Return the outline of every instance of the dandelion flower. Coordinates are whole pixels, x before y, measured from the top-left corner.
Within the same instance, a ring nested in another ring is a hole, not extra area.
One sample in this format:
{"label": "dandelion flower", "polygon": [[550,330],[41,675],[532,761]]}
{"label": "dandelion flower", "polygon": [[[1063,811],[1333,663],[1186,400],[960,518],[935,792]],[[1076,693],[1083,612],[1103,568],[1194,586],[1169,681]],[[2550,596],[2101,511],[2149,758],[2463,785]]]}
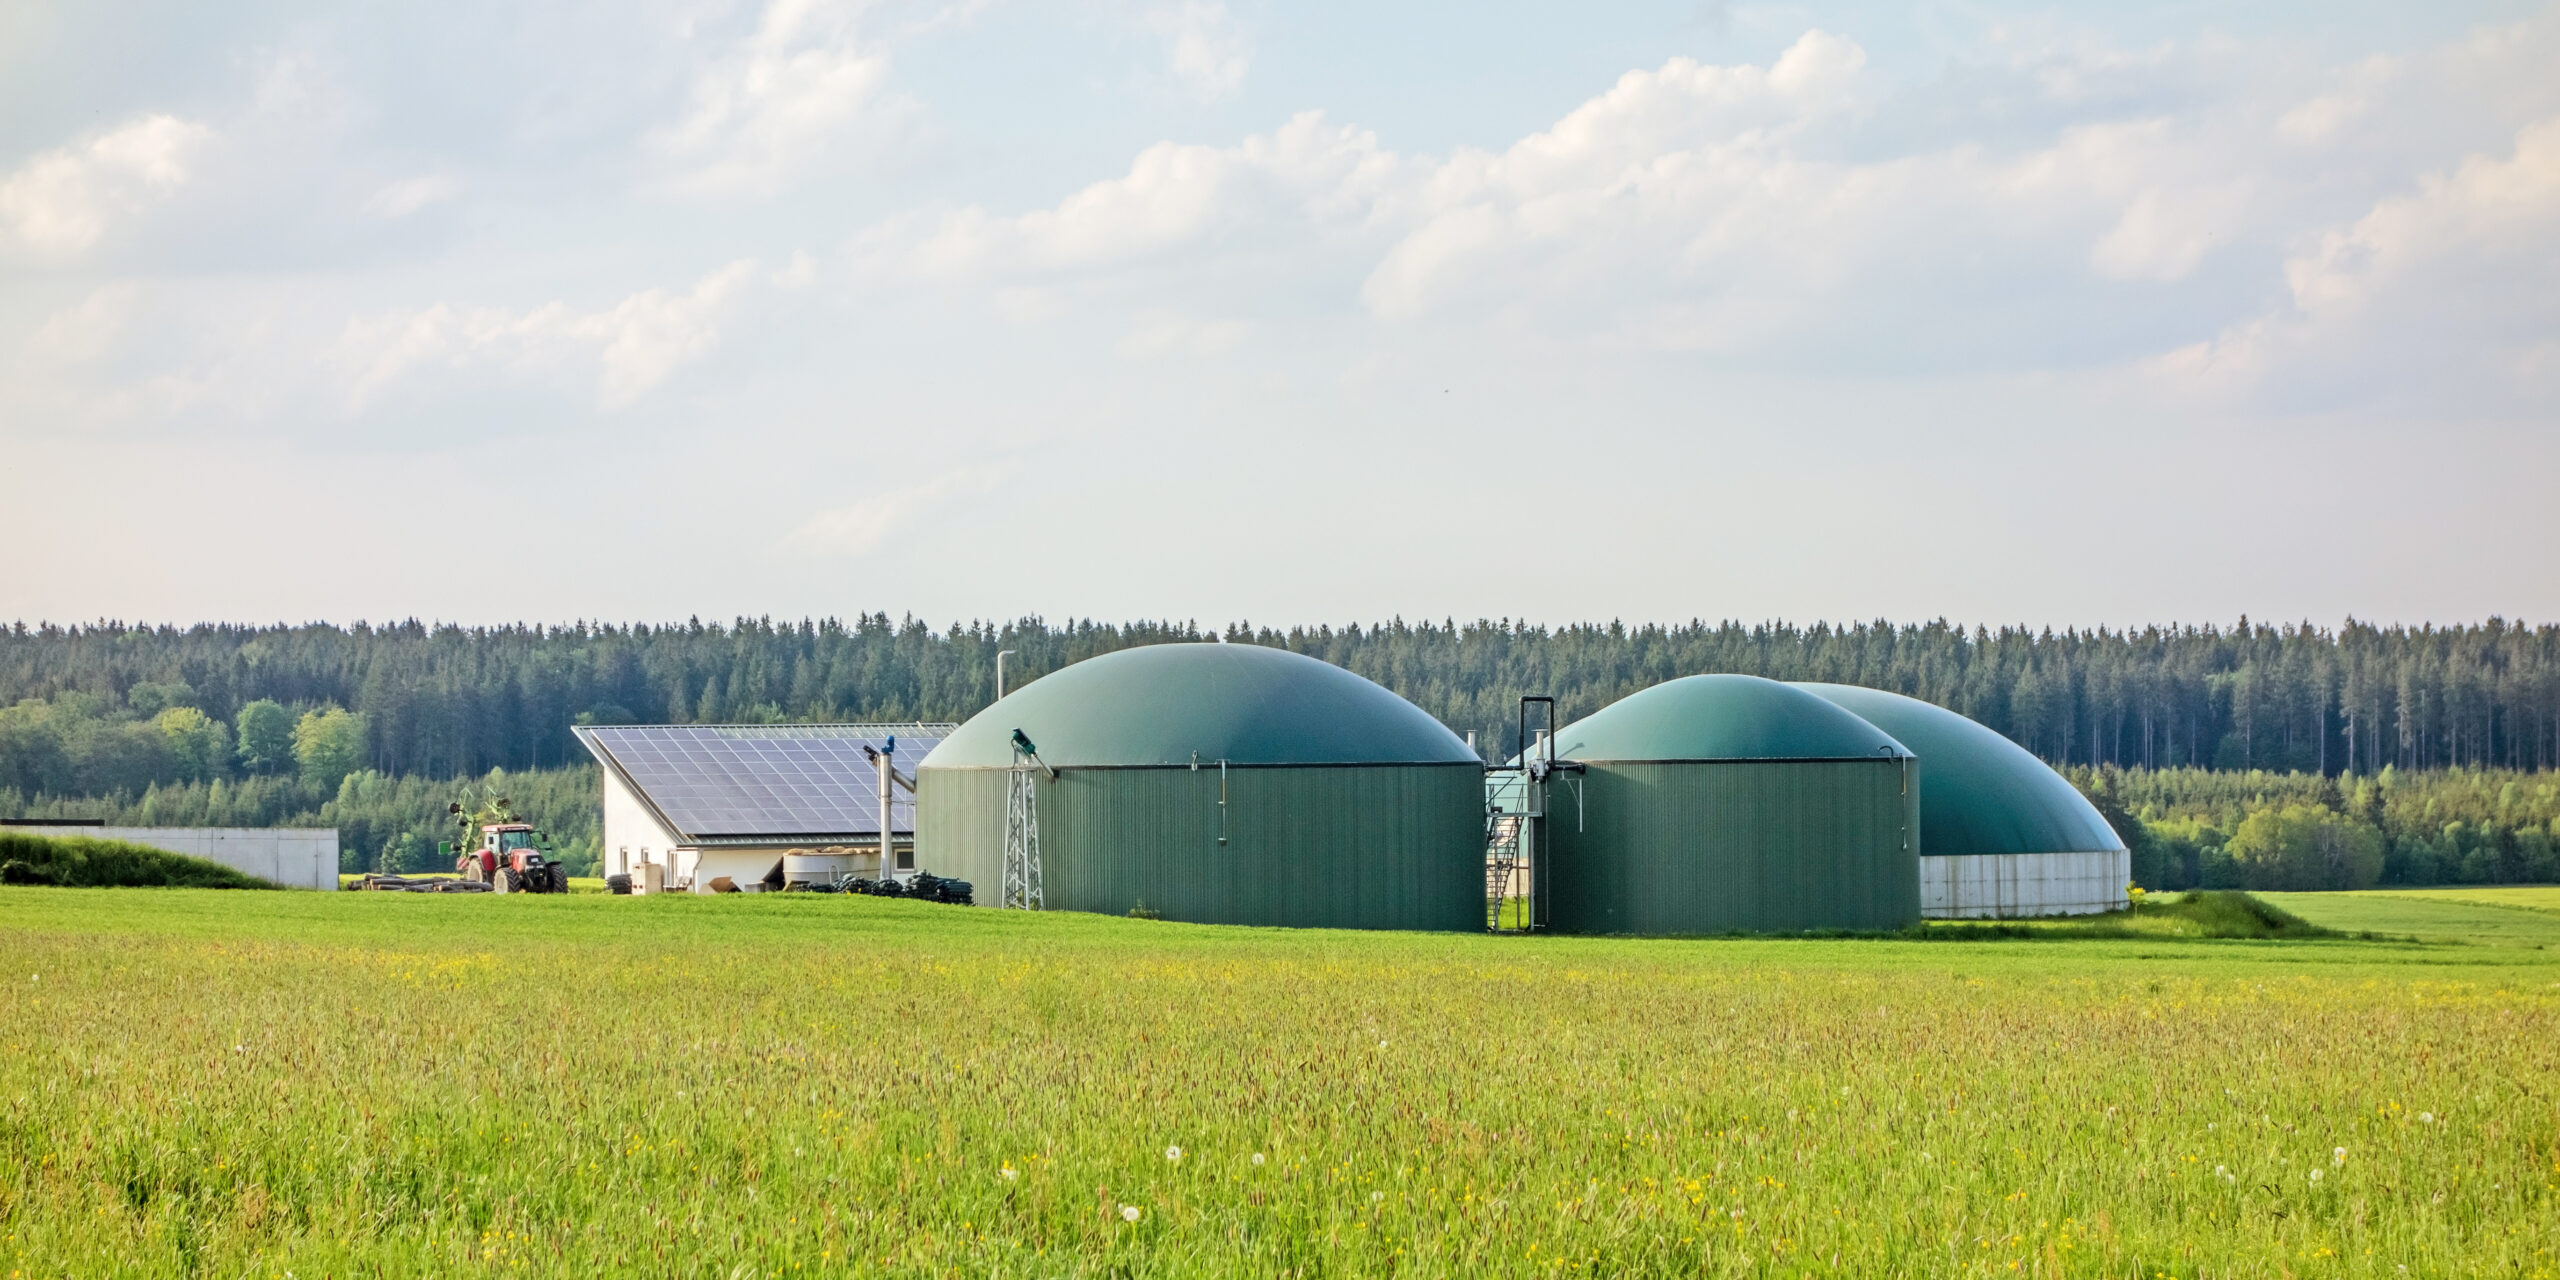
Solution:
{"label": "dandelion flower", "polygon": [[2324,1171],[2315,1168],[2310,1171],[2309,1182],[2316,1183],[2322,1180]]}
{"label": "dandelion flower", "polygon": [[1169,1145],[1165,1150],[1165,1158],[1170,1162],[1179,1162],[1182,1157],[1182,1149],[1177,1145]]}
{"label": "dandelion flower", "polygon": [[2347,1149],[2341,1146],[2333,1149],[2333,1163],[2342,1166],[2347,1155]]}
{"label": "dandelion flower", "polygon": [[1373,1204],[1382,1202],[1384,1197],[1383,1191],[1372,1191],[1370,1199]]}
{"label": "dandelion flower", "polygon": [[2418,1114],[2417,1118],[2420,1123],[2427,1124],[2433,1124],[2435,1119],[2431,1112],[2422,1111]]}
{"label": "dandelion flower", "polygon": [[1018,1176],[1018,1171],[1008,1164],[1000,1169],[1000,1176],[1009,1181],[1015,1180]]}
{"label": "dandelion flower", "polygon": [[1262,1166],[1265,1162],[1265,1157],[1262,1153],[1256,1152],[1251,1157],[1251,1163],[1255,1166]]}
{"label": "dandelion flower", "polygon": [[1123,1205],[1120,1210],[1121,1216],[1125,1222],[1132,1223],[1139,1222],[1141,1215],[1140,1207],[1133,1205]]}

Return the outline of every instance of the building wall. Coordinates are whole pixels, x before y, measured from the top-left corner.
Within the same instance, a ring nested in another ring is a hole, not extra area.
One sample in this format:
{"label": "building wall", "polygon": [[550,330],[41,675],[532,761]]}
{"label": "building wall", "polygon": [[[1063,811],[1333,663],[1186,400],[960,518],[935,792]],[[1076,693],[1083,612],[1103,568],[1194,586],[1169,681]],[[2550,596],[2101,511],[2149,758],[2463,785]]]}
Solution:
{"label": "building wall", "polygon": [[1550,784],[1547,801],[1548,921],[1556,932],[1659,934],[1901,928],[1920,919],[1917,773],[1896,760],[1589,764],[1577,795],[1570,773]]}
{"label": "building wall", "polygon": [[334,891],[339,887],[339,833],[333,828],[154,828],[142,827],[32,826],[11,829],[49,836],[79,836],[131,842],[212,861],[287,887]]}
{"label": "building wall", "polygon": [[[1036,779],[1045,907],[1123,915],[1141,903],[1168,920],[1277,926],[1480,931],[1484,923],[1483,794],[1480,766],[1452,765],[1229,767],[1221,809],[1219,768],[1070,768]],[[1000,901],[1009,770],[983,768],[925,769],[919,779],[919,864],[972,882],[981,905]]]}
{"label": "building wall", "polygon": [[665,882],[671,891],[683,886],[696,893],[708,893],[710,880],[724,875],[741,884],[760,880],[788,848],[812,849],[839,845],[855,849],[856,875],[877,876],[876,836],[868,841],[859,836],[790,844],[700,847],[684,844],[676,834],[668,830],[631,788],[609,769],[603,771],[602,875],[629,874],[635,876],[635,891],[640,888],[638,869],[645,860],[666,868]]}
{"label": "building wall", "polygon": [[632,874],[645,859],[670,867],[669,882],[674,883],[676,837],[664,827],[624,781],[610,769],[603,769],[603,819],[600,863],[603,875]]}
{"label": "building wall", "polygon": [[835,842],[761,846],[716,846],[707,848],[680,846],[674,850],[669,884],[689,883],[691,893],[711,894],[710,881],[727,875],[741,888],[762,881],[791,848],[811,851],[838,846],[852,850],[847,859],[853,875],[876,879],[879,865],[876,842],[866,845],[850,841]]}
{"label": "building wall", "polygon": [[2090,852],[1923,857],[1920,861],[1922,915],[1932,918],[2016,918],[2097,913],[2128,908],[2129,850]]}

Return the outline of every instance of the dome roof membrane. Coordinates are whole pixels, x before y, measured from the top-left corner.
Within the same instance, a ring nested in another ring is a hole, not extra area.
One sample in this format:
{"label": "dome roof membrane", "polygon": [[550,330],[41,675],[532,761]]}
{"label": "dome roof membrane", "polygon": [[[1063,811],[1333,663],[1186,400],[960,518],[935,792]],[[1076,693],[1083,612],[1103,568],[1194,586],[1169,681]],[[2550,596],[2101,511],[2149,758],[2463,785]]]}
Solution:
{"label": "dome roof membrane", "polygon": [[1288,651],[1249,643],[1172,643],[1117,651],[1073,664],[1016,690],[971,718],[923,760],[921,768],[1010,767],[1012,734],[1018,729],[1035,743],[1043,760],[1053,768],[1168,766],[1223,762],[1239,765],[1382,764],[1474,764],[1480,760],[1455,733],[1402,697],[1341,667]]}
{"label": "dome roof membrane", "polygon": [[1749,675],[1720,674],[1684,677],[1643,689],[1556,731],[1557,757],[1585,761],[1701,761],[1896,758],[1912,754],[1890,734],[1833,704],[1793,686]]}
{"label": "dome roof membrane", "polygon": [[2118,851],[2125,847],[2114,831],[2070,782],[2009,738],[1961,714],[1900,694],[1854,686],[1803,682],[1795,687],[1843,708],[1888,731],[1917,754],[1921,787],[1921,855],[1938,856]]}

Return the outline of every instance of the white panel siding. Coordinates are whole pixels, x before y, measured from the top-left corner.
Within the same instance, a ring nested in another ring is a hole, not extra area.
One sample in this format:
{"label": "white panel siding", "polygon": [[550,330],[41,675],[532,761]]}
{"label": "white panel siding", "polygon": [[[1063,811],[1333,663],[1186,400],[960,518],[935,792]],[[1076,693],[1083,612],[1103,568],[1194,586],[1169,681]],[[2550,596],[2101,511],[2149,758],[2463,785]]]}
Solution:
{"label": "white panel siding", "polygon": [[670,867],[669,884],[677,878],[672,855],[678,842],[620,777],[608,768],[603,771],[603,812],[601,874],[634,874],[644,860]]}
{"label": "white panel siding", "polygon": [[1922,915],[1927,918],[2017,918],[2100,913],[2128,907],[2127,886],[2131,879],[2129,850],[2110,851],[2004,855],[1923,856],[1920,861]]}
{"label": "white panel siding", "polygon": [[334,828],[287,829],[217,828],[65,827],[12,827],[26,833],[49,836],[78,836],[131,842],[212,861],[286,887],[335,891],[339,886],[339,836]]}

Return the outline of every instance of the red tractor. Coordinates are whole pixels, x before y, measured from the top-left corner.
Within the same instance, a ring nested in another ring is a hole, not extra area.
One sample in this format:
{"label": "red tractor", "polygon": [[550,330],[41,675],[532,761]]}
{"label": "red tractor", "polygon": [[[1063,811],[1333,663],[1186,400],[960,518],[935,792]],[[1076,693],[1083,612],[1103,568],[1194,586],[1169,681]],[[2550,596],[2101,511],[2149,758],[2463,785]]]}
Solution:
{"label": "red tractor", "polygon": [[556,860],[547,837],[513,815],[505,798],[499,798],[475,813],[465,815],[459,802],[449,806],[463,839],[443,845],[445,850],[456,854],[455,872],[466,881],[488,884],[493,892],[567,893],[569,869]]}

